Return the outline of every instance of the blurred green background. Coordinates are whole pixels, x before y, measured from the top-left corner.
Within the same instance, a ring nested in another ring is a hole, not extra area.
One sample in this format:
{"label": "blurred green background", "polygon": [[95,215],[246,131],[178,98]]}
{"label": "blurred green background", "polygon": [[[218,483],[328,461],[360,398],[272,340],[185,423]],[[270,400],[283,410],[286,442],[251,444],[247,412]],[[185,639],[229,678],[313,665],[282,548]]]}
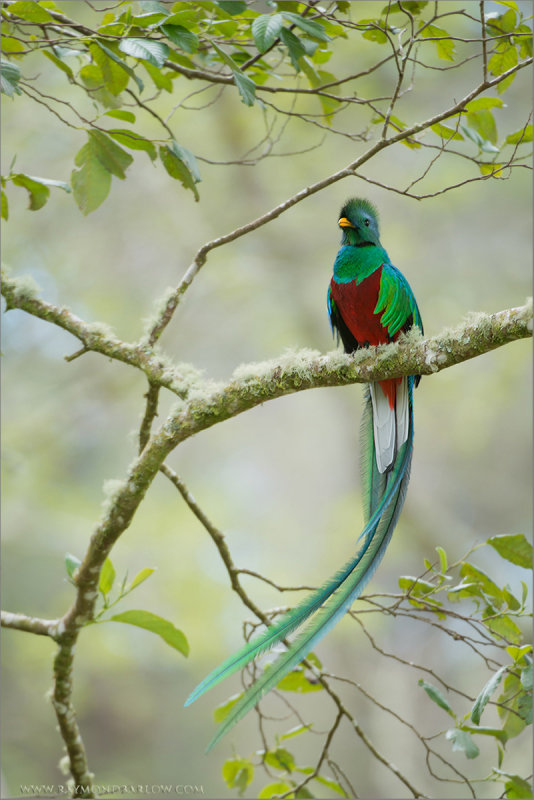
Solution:
{"label": "blurred green background", "polygon": [[[193,363],[215,379],[226,379],[238,364],[275,357],[287,347],[333,348],[324,299],[338,243],[337,212],[348,195],[364,195],[380,207],[383,245],[412,284],[428,336],[457,323],[471,310],[494,311],[523,303],[531,290],[531,176],[520,168],[507,180],[476,182],[421,203],[351,178],[302,202],[266,226],[212,253],[163,337],[162,348],[175,360]],[[240,645],[242,621],[251,616],[233,592],[213,543],[164,476],[157,477],[134,521],[111,554],[118,575],[156,566],[156,574],[120,606],[146,609],[170,619],[187,634],[192,650],[187,660],[147,632],[111,623],[86,630],[77,647],[74,700],[97,783],[196,785],[208,797],[236,796],[221,780],[220,767],[233,750],[247,756],[260,745],[253,713],[208,758],[202,754],[213,730],[212,708],[241,686],[236,677],[188,709],[182,703],[202,676]],[[3,608],[50,618],[63,614],[74,596],[63,569],[66,551],[81,558],[100,514],[105,480],[123,477],[134,455],[146,388],[143,376],[93,353],[68,363],[63,360],[79,346],[69,335],[18,310],[3,316]],[[269,210],[299,190],[351,162],[367,144],[327,135],[322,146],[302,155],[266,158],[253,167],[201,163],[200,204],[141,152],[123,182],[114,179],[109,199],[94,213],[84,219],[70,196],[58,190],[39,213],[28,212],[25,190],[9,187],[10,219],[4,226],[3,260],[16,275],[33,275],[47,301],[66,306],[87,321],[107,321],[122,339],[135,341],[166,287],[177,285],[198,247]],[[168,460],[224,534],[236,563],[285,585],[318,584],[348,558],[361,527],[358,446],[361,387],[306,392],[268,403],[183,443]],[[526,532],[531,528],[531,342],[521,341],[423,380],[415,396],[416,447],[407,502],[388,552],[368,591],[396,591],[398,575],[419,574],[439,544],[455,559],[492,534]],[[9,631],[2,633],[4,775],[10,795],[18,795],[20,784],[65,782],[57,766],[63,751],[48,700],[54,646],[42,638]],[[416,683],[423,674],[378,656],[358,627],[346,620],[317,648],[327,670],[352,677],[429,733],[446,725]],[[74,156],[85,140],[84,133],[61,125],[47,110],[22,97],[4,101],[2,160],[28,174],[68,181]],[[261,107],[246,108],[229,88],[217,103],[197,112],[181,108],[170,119],[178,141],[198,155],[215,161],[239,159],[265,133]],[[466,649],[414,622],[379,617],[368,624],[385,650],[434,668],[475,695],[489,675],[469,663]],[[422,747],[349,687],[345,693],[370,738],[424,787]],[[474,84],[476,66],[446,73],[422,72],[399,108],[408,124],[430,116]],[[365,797],[409,796],[392,774],[370,762],[366,749],[347,733],[338,756]],[[372,178],[400,188],[422,173],[429,155],[399,145],[377,156],[363,171]],[[525,69],[505,95],[506,108],[495,112],[502,138],[525,123],[531,76]],[[383,52],[360,38],[338,43],[330,68],[338,74],[373,63]],[[469,162],[443,158],[422,187],[431,192],[478,174]],[[319,142],[323,133],[294,119],[287,127],[278,154],[303,149]],[[33,67],[48,92],[76,103],[81,94],[41,58]],[[298,595],[283,595],[246,576],[244,584],[262,609],[288,603]],[[321,692],[299,699],[301,712],[324,728],[332,712]],[[172,95],[163,92],[156,106],[163,116],[197,86],[178,77]],[[389,66],[367,77],[364,90],[379,95],[390,93],[394,75]],[[293,745],[301,763],[313,763],[320,749],[321,737],[299,737]],[[345,111],[344,124],[358,131],[365,123],[355,106]],[[477,563],[490,571],[502,568],[502,560],[483,551]],[[518,769],[529,742],[513,747],[510,764]],[[375,3],[360,2],[360,17],[371,16]],[[526,575],[509,567],[512,587]],[[481,786],[479,796],[495,796],[497,787]],[[146,135],[161,135],[147,116]],[[174,400],[162,397],[160,420]],[[453,762],[464,769],[465,756],[454,753]],[[274,699],[273,716],[284,712]]]}

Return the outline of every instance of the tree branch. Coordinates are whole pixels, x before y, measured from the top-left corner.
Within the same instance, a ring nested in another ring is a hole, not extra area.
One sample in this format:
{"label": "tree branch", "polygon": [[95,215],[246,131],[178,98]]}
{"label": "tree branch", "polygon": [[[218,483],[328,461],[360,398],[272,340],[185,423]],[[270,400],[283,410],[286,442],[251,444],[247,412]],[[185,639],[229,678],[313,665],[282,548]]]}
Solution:
{"label": "tree branch", "polygon": [[57,637],[57,633],[58,619],[48,620],[29,616],[19,613],[0,611],[0,623],[2,627],[28,632],[53,638]]}
{"label": "tree branch", "polygon": [[2,288],[8,309],[16,307],[61,327],[80,339],[87,348],[119,360],[144,371],[150,382],[147,411],[142,428],[142,445],[146,443],[149,429],[155,414],[156,387],[162,386],[179,395],[184,401],[163,425],[173,443],[168,452],[180,442],[205,428],[243,412],[269,400],[306,389],[362,383],[407,375],[428,375],[475,357],[516,340],[532,336],[532,300],[521,306],[490,314],[477,313],[454,329],[447,329],[436,336],[424,340],[415,330],[395,343],[362,350],[350,355],[337,351],[325,355],[307,350],[292,352],[269,361],[239,367],[228,384],[216,384],[202,379],[190,365],[173,366],[146,346],[124,343],[98,323],[86,323],[65,308],[59,308],[38,299],[24,290],[25,280],[5,277]]}

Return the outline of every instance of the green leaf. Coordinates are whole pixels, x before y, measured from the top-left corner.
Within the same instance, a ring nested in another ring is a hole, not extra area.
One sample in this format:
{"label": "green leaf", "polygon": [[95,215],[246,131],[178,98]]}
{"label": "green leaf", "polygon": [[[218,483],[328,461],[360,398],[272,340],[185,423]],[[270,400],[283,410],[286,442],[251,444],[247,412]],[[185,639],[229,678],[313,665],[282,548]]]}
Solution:
{"label": "green leaf", "polygon": [[452,742],[452,747],[453,751],[462,751],[468,759],[476,758],[480,752],[478,747],[472,739],[470,735],[467,731],[457,728],[446,731],[446,739]]}
{"label": "green leaf", "polygon": [[243,0],[217,0],[217,5],[224,11],[229,14],[233,16],[242,13],[247,10],[247,3]]}
{"label": "green leaf", "polygon": [[388,40],[383,28],[386,26],[384,20],[370,19],[363,19],[358,22],[358,26],[372,26],[368,30],[362,31],[363,38],[381,44],[386,43]]}
{"label": "green leaf", "polygon": [[212,46],[219,56],[223,63],[230,67],[233,73],[234,81],[237,87],[243,102],[249,106],[254,105],[256,84],[247,76],[241,71],[238,65],[231,56],[219,47],[216,43],[212,41]]}
{"label": "green leaf", "polygon": [[302,693],[304,693],[323,690],[323,686],[316,680],[314,678],[308,679],[305,672],[304,668],[300,667],[293,670],[283,677],[276,687],[278,690]]}
{"label": "green leaf", "polygon": [[119,622],[139,627],[152,632],[159,636],[168,644],[180,652],[186,657],[189,652],[189,645],[183,632],[175,627],[173,623],[159,616],[144,610],[129,610],[113,616],[104,621],[110,621]]}
{"label": "green leaf", "polygon": [[297,73],[301,70],[300,62],[299,59],[307,53],[300,38],[287,28],[281,28],[280,35],[281,40],[288,49],[289,55],[293,66]]}
{"label": "green leaf", "polygon": [[111,174],[102,164],[96,155],[87,149],[88,155],[84,160],[80,169],[74,169],[70,177],[75,201],[82,213],[86,215],[98,208],[108,195],[111,184]]}
{"label": "green leaf", "polygon": [[109,135],[97,130],[89,130],[89,148],[99,160],[106,170],[120,179],[125,179],[125,169],[131,164],[133,160],[132,156],[116,144]]}
{"label": "green leaf", "polygon": [[0,217],[3,219],[8,220],[9,213],[8,212],[8,203],[7,196],[3,189],[2,189],[0,193]]}
{"label": "green leaf", "polygon": [[241,693],[232,696],[226,701],[222,704],[218,706],[214,709],[213,716],[216,723],[222,722],[228,715],[237,702],[242,697],[243,693]]}
{"label": "green leaf", "polygon": [[434,584],[425,580],[411,576],[402,576],[398,578],[399,587],[404,591],[410,591],[410,594],[417,596],[423,596],[431,592],[435,591],[436,587]]}
{"label": "green leaf", "polygon": [[515,73],[513,73],[498,83],[497,90],[499,94],[503,94],[509,87],[514,81],[516,76]]}
{"label": "green leaf", "polygon": [[98,41],[99,48],[122,70],[127,73],[127,75],[133,79],[136,83],[140,92],[142,92],[144,87],[143,81],[137,76],[133,69],[126,64],[116,53],[101,41]]}
{"label": "green leaf", "polygon": [[233,71],[239,70],[238,64],[234,61],[232,57],[221,48],[212,40],[212,45],[214,49],[218,55],[221,61],[229,67]]}
{"label": "green leaf", "polygon": [[23,174],[19,173],[12,175],[12,180],[13,184],[26,189],[29,194],[29,204],[28,208],[31,210],[38,210],[44,206],[48,199],[50,194],[50,189],[42,182]]}
{"label": "green leaf", "polygon": [[450,35],[445,30],[433,25],[428,25],[422,30],[420,32],[422,38],[436,38],[435,43],[438,57],[444,60],[455,61],[455,45],[454,41],[450,39]]}
{"label": "green leaf", "polygon": [[390,15],[395,13],[408,11],[414,15],[418,15],[428,3],[428,0],[404,0],[401,5],[397,2],[392,3],[389,7],[387,6],[382,9],[381,14],[385,15],[388,11]]}
{"label": "green leaf", "polygon": [[168,11],[162,3],[157,0],[139,0],[139,5],[142,10],[143,14],[153,14],[157,13],[165,15],[168,15]]}
{"label": "green leaf", "polygon": [[532,693],[531,691],[524,693],[518,698],[517,703],[517,712],[527,725],[533,724],[532,723],[533,710],[532,705]]}
{"label": "green leaf", "polygon": [[527,663],[525,667],[522,668],[521,673],[520,680],[522,688],[526,691],[531,691],[533,687],[533,668],[532,659],[527,655],[525,655],[524,658]]}
{"label": "green leaf", "polygon": [[[288,797],[294,797],[294,793],[292,793],[293,786],[291,784],[284,782],[274,782],[266,786],[259,792],[258,796],[259,800],[265,800],[277,796],[285,795]],[[291,792],[290,795],[286,793]]]}
{"label": "green leaf", "polygon": [[120,40],[119,49],[126,54],[136,58],[145,60],[157,67],[162,67],[167,59],[169,52],[169,48],[166,44],[151,39],[137,38],[127,38]]}
{"label": "green leaf", "polygon": [[468,579],[469,581],[479,585],[484,594],[493,598],[495,602],[498,606],[502,605],[502,591],[488,575],[468,562],[463,562],[460,571],[461,576]]}
{"label": "green leaf", "polygon": [[[316,88],[329,81],[335,77],[329,73],[321,71],[317,72],[308,58],[305,56],[300,59],[300,65],[303,71],[306,75],[312,88]],[[338,105],[338,101],[333,100],[330,98],[319,96],[319,97],[326,121],[329,122],[328,117],[334,112]]]}
{"label": "green leaf", "polygon": [[155,570],[154,568],[142,568],[134,578],[127,591],[131,591],[149,578],[153,574]]}
{"label": "green leaf", "polygon": [[440,560],[440,566],[442,574],[447,572],[448,566],[448,561],[446,551],[442,547],[438,546],[435,548]]}
{"label": "green leaf", "polygon": [[116,576],[116,572],[110,559],[106,558],[101,570],[99,582],[99,590],[103,595],[107,595],[111,591]]}
{"label": "green leaf", "polygon": [[170,146],[160,146],[159,151],[160,158],[166,170],[170,176],[180,181],[185,188],[193,191],[196,200],[198,201],[199,197],[195,184],[201,180],[196,161],[193,154],[185,148],[180,146],[173,140]]}
{"label": "green leaf", "polygon": [[264,757],[265,763],[278,770],[284,770],[290,774],[295,768],[295,761],[293,755],[285,748],[278,747],[276,750],[267,752]]}
{"label": "green leaf", "polygon": [[509,608],[514,611],[521,609],[521,604],[519,601],[511,592],[509,585],[507,584],[503,589],[503,595],[506,602]]}
{"label": "green leaf", "polygon": [[80,70],[79,76],[89,91],[92,98],[99,101],[103,105],[112,108],[120,107],[122,101],[110,92],[105,86],[104,78],[98,66],[94,63],[84,65]]}
{"label": "green leaf", "polygon": [[278,37],[283,25],[283,18],[281,14],[268,15],[267,13],[255,18],[252,23],[251,30],[257,49],[262,53],[269,49]]}
{"label": "green leaf", "polygon": [[241,796],[253,779],[254,775],[254,767],[250,760],[241,758],[235,758],[226,761],[223,765],[222,770],[222,776],[229,788],[237,788]]}
{"label": "green leaf", "polygon": [[434,686],[419,678],[418,685],[424,689],[432,701],[449,713],[452,717],[456,716],[442,692]]}
{"label": "green leaf", "polygon": [[533,124],[528,124],[523,128],[507,136],[505,141],[507,145],[508,144],[515,145],[520,143],[522,144],[532,142],[533,138]]}
{"label": "green leaf", "polygon": [[248,106],[253,106],[255,99],[256,83],[239,70],[234,70],[233,73],[235,83],[237,87],[243,103]]}
{"label": "green leaf", "polygon": [[492,606],[488,606],[484,611],[482,621],[486,626],[498,639],[502,638],[512,643],[519,644],[523,638],[521,631],[514,621],[508,615],[502,615],[491,618],[496,612]]}
{"label": "green leaf", "polygon": [[105,112],[105,115],[125,121],[134,123],[136,120],[135,114],[129,111],[121,110],[111,110]]}
{"label": "green leaf", "polygon": [[497,141],[497,127],[492,112],[488,109],[482,109],[474,112],[468,112],[466,119],[469,127],[473,130],[477,131],[483,140],[488,141],[495,145]]}
{"label": "green leaf", "polygon": [[515,673],[509,673],[505,678],[503,682],[503,690],[498,699],[499,706],[497,710],[500,718],[503,720],[503,727],[509,738],[513,738],[517,736],[524,730],[526,723],[524,718],[525,714],[520,712],[519,703],[522,698],[528,698],[528,704],[531,709],[531,702],[530,693],[525,693],[521,685],[520,679]]}
{"label": "green leaf", "polygon": [[[489,538],[487,541],[499,554],[503,558],[519,566],[526,568],[532,568],[532,563],[533,553],[532,546],[523,534],[504,534]],[[530,140],[532,140],[532,124],[530,127]]]}
{"label": "green leaf", "polygon": [[495,728],[484,726],[478,726],[462,725],[461,728],[471,734],[475,734],[491,736],[504,745],[505,745],[508,739],[507,732],[499,728]]}
{"label": "green leaf", "polygon": [[497,77],[517,65],[518,61],[517,53],[515,47],[509,46],[501,52],[497,52],[492,55],[488,62],[488,69],[491,74]]}
{"label": "green leaf", "polygon": [[337,793],[344,797],[347,797],[346,793],[338,782],[324,777],[320,775],[316,775],[318,776],[314,776],[314,780],[326,786]]}
{"label": "green leaf", "polygon": [[477,697],[473,706],[471,713],[471,720],[477,725],[479,724],[481,716],[485,707],[491,696],[501,681],[503,676],[508,667],[504,666],[494,673]]}
{"label": "green leaf", "polygon": [[467,112],[473,112],[492,108],[497,107],[501,108],[504,104],[502,98],[492,97],[481,97],[483,98],[478,98],[471,101],[464,107]]}
{"label": "green leaf", "polygon": [[2,60],[0,63],[0,91],[12,98],[15,93],[20,95],[22,93],[18,83],[20,79],[20,70],[18,66],[6,60]]}
{"label": "green leaf", "polygon": [[166,24],[160,27],[162,31],[171,42],[186,52],[193,53],[198,50],[199,42],[197,35],[182,25]]}
{"label": "green leaf", "polygon": [[498,18],[497,26],[498,26],[500,33],[510,33],[516,29],[517,19],[515,10],[510,9]]}
{"label": "green leaf", "polygon": [[280,736],[280,739],[283,740],[295,737],[310,730],[313,725],[309,724],[307,725],[300,725],[293,728],[288,731]]}
{"label": "green leaf", "polygon": [[2,38],[2,53],[4,54],[17,56],[25,50],[25,45],[20,41],[9,36],[3,35]]}
{"label": "green leaf", "polygon": [[521,800],[529,798],[532,798],[532,787],[530,783],[519,776],[518,775],[509,773],[494,767],[492,771],[509,779],[505,783],[506,797]]}
{"label": "green leaf", "polygon": [[53,19],[47,10],[44,7],[33,0],[16,0],[15,2],[10,4],[8,9],[10,13],[20,18],[30,22],[41,23],[54,21]]}
{"label": "green leaf", "polygon": [[143,65],[157,88],[172,93],[173,89],[173,85],[171,75],[176,73],[165,73],[145,60]]}
{"label": "green leaf", "polygon": [[65,565],[67,573],[70,578],[73,578],[75,571],[80,567],[82,562],[75,556],[69,553],[67,553],[65,557]]}
{"label": "green leaf", "polygon": [[531,57],[533,53],[533,38],[532,31],[526,24],[521,24],[516,29],[514,37],[520,48],[520,58],[525,59]]}
{"label": "green leaf", "polygon": [[112,59],[107,54],[97,43],[90,43],[89,48],[92,58],[99,68],[102,74],[106,87],[112,94],[116,96],[125,89],[129,82],[129,76],[126,70],[122,68]]}
{"label": "green leaf", "polygon": [[52,62],[58,68],[66,74],[70,80],[74,80],[74,74],[71,68],[56,55],[53,51],[47,50],[41,50],[42,54]]}
{"label": "green leaf", "polygon": [[310,652],[307,656],[306,659],[308,662],[314,666],[319,670],[321,670],[323,665],[319,658],[317,656],[314,652]]}
{"label": "green leaf", "polygon": [[[480,150],[484,144],[484,140],[477,132],[466,125],[460,125],[460,128],[465,136],[470,139],[476,144]],[[499,148],[494,148],[497,153]]]}
{"label": "green leaf", "polygon": [[104,80],[101,72],[97,65],[90,63],[92,64],[87,64],[82,67],[79,74],[83,82],[89,90],[93,91],[98,89],[103,86]]}
{"label": "green leaf", "polygon": [[313,38],[315,38],[325,42],[330,40],[330,37],[326,33],[322,25],[315,21],[288,11],[283,11],[282,14],[285,19],[297,26],[301,30]]}
{"label": "green leaf", "polygon": [[514,661],[517,662],[522,659],[524,655],[532,651],[532,645],[524,645],[523,647],[519,647],[514,645],[511,645],[506,648],[507,652]]}

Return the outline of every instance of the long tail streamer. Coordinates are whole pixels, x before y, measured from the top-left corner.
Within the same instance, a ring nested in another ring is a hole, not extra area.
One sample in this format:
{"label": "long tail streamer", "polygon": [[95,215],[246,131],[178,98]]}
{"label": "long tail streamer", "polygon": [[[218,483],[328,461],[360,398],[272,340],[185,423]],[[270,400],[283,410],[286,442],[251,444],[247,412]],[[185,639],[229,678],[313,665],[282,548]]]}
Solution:
{"label": "long tail streamer", "polygon": [[413,378],[408,378],[409,404],[408,436],[398,451],[393,465],[386,474],[378,470],[375,449],[371,398],[368,390],[362,419],[361,466],[366,524],[359,538],[364,540],[359,552],[317,590],[313,592],[278,621],[211,672],[196,688],[184,704],[189,705],[214,686],[284,639],[312,616],[308,624],[290,645],[245,692],[222,723],[208,747],[208,751],[292,669],[299,664],[345,613],[360,594],[380,563],[391,537],[404,502],[408,483],[413,447],[413,417],[412,398]]}

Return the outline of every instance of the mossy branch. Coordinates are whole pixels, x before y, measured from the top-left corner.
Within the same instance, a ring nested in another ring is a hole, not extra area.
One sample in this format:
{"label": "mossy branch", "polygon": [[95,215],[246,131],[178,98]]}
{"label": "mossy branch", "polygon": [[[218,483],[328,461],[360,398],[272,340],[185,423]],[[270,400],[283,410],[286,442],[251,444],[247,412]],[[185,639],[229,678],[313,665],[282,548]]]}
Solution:
{"label": "mossy branch", "polygon": [[175,445],[204,429],[265,402],[282,396],[307,389],[363,383],[414,374],[429,375],[485,353],[513,341],[532,336],[532,300],[523,306],[504,310],[493,314],[477,313],[454,329],[447,329],[437,336],[425,339],[414,331],[397,342],[375,348],[361,350],[351,355],[336,351],[323,355],[315,351],[303,350],[289,353],[270,361],[238,367],[229,383],[216,385],[207,382],[190,391],[187,403],[179,404],[163,426]]}
{"label": "mossy branch", "polygon": [[[350,356],[338,350],[324,355],[312,350],[290,351],[272,360],[238,367],[229,382],[225,384],[203,379],[200,372],[188,364],[173,365],[165,355],[142,343],[128,343],[121,340],[104,324],[86,322],[64,307],[55,306],[36,297],[37,287],[26,278],[13,278],[2,273],[2,293],[6,302],[6,310],[17,308],[60,327],[69,332],[84,344],[83,352],[94,351],[132,366],[144,372],[149,381],[150,390],[155,397],[157,387],[167,388],[185,401],[167,422],[174,431],[179,420],[186,438],[204,428],[235,415],[265,401],[306,389],[361,383],[413,374],[428,375],[485,353],[516,340],[532,336],[532,298],[522,306],[493,313],[473,313],[454,329],[446,329],[436,336],[424,340],[416,330],[392,344],[370,349],[363,349]],[[147,422],[141,444],[145,446],[149,427]]]}

